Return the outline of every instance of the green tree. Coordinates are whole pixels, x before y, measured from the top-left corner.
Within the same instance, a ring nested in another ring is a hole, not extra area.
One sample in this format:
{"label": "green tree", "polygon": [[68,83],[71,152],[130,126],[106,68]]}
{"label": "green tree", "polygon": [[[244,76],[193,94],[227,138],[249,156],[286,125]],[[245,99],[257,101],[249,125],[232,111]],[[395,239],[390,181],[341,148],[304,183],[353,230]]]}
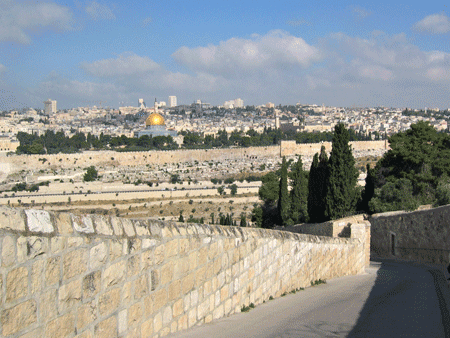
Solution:
{"label": "green tree", "polygon": [[367,213],[370,213],[369,207],[369,203],[372,198],[373,198],[375,190],[375,181],[374,170],[370,168],[370,164],[366,164],[366,173],[365,186],[362,194],[360,206],[359,204],[359,210],[363,211]]}
{"label": "green tree", "polygon": [[98,177],[98,173],[95,167],[93,166],[91,166],[87,168],[86,172],[83,177],[83,181],[87,182],[91,181],[95,181]]}
{"label": "green tree", "polygon": [[292,188],[290,192],[292,222],[296,223],[305,222],[308,220],[308,211],[307,207],[308,199],[308,180],[307,173],[303,169],[303,165],[302,160],[300,155],[298,160],[294,166],[292,173]]}
{"label": "green tree", "polygon": [[230,187],[230,192],[232,196],[235,196],[237,192],[237,188],[238,188],[236,184],[232,184]]}
{"label": "green tree", "polygon": [[338,123],[335,127],[332,144],[332,149],[329,161],[329,173],[327,193],[325,201],[325,216],[329,219],[338,219],[355,213],[356,209],[356,204],[359,197],[359,191],[357,187],[358,171],[355,167],[355,162],[349,142],[349,134],[343,123]]}
{"label": "green tree", "polygon": [[279,197],[279,189],[280,183],[279,178],[274,172],[270,172],[261,178],[262,184],[259,190],[259,194],[260,198],[264,203],[260,206],[255,206],[252,213],[252,221],[254,221],[258,227],[271,228],[278,223],[279,219],[279,215],[277,206],[277,202]]}
{"label": "green tree", "polygon": [[369,208],[371,213],[377,213],[398,210],[415,210],[419,206],[419,202],[417,198],[413,196],[413,186],[411,181],[405,178],[401,178],[392,182],[388,182],[380,188],[375,190],[375,195],[369,203]]}
{"label": "green tree", "polygon": [[185,221],[183,215],[182,216],[182,211],[180,211],[180,215],[178,221],[179,222],[184,222]]}
{"label": "green tree", "polygon": [[325,212],[325,203],[327,191],[329,173],[328,158],[324,147],[322,145],[320,155],[316,153],[313,159],[310,171],[308,183],[308,214],[310,222],[317,223],[326,221]]}
{"label": "green tree", "polygon": [[279,221],[281,225],[286,225],[290,223],[290,202],[288,188],[288,174],[287,170],[288,166],[286,162],[286,158],[283,157],[281,169],[281,174],[279,186],[278,210],[279,216]]}
{"label": "green tree", "polygon": [[247,223],[245,215],[242,214],[241,217],[240,222],[240,226],[242,227],[246,227],[247,225]]}

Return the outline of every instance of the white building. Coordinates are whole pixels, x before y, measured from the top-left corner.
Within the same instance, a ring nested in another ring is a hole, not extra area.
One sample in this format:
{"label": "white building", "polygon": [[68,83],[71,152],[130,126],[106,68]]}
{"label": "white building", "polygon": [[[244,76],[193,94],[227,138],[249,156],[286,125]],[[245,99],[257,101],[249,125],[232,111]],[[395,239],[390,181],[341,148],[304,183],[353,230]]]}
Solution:
{"label": "white building", "polygon": [[48,115],[53,114],[57,112],[57,102],[58,101],[49,99],[46,101],[44,101],[45,107],[45,113]]}
{"label": "white building", "polygon": [[169,107],[173,107],[177,106],[177,97],[175,96],[169,96],[168,103],[169,101]]}
{"label": "white building", "polygon": [[226,100],[223,106],[225,107],[223,108],[229,109],[236,108],[240,108],[244,106],[244,103],[242,99],[238,98],[238,99],[227,101]]}

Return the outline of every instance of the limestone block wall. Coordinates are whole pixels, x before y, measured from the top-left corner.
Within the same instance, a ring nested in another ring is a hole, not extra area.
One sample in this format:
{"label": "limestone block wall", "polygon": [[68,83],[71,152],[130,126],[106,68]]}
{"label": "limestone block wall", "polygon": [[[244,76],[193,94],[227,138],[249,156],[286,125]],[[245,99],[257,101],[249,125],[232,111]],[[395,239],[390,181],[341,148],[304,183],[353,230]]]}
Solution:
{"label": "limestone block wall", "polygon": [[448,264],[450,260],[450,205],[426,210],[422,210],[411,212],[393,212],[377,214],[373,215],[370,219],[371,227],[371,249],[373,253],[380,257],[395,258],[420,261],[441,264]]}
{"label": "limestone block wall", "polygon": [[238,312],[243,305],[258,304],[296,288],[308,286],[311,281],[364,272],[364,244],[360,238],[329,238],[260,229],[174,223],[152,220],[142,221],[95,215],[77,216],[66,213],[54,213],[41,210],[26,210],[0,207],[0,247],[1,257],[0,280],[0,337],[13,337],[161,337],[167,334]]}
{"label": "limestone block wall", "polygon": [[321,236],[349,238],[358,238],[362,240],[364,244],[365,260],[366,267],[370,262],[371,225],[370,222],[364,219],[364,215],[357,215],[321,223],[308,223],[300,224],[284,228],[285,231],[302,234]]}
{"label": "limestone block wall", "polygon": [[[321,146],[325,146],[325,149],[327,153],[331,152],[332,146],[331,142],[316,143],[306,144],[298,144],[294,141],[281,141],[281,148],[280,150],[281,156],[299,155],[306,156],[314,156],[315,153],[320,153]],[[350,142],[350,144],[354,153],[359,152],[365,151],[384,150],[388,150],[388,144],[386,140],[381,140],[379,141],[354,141]]]}

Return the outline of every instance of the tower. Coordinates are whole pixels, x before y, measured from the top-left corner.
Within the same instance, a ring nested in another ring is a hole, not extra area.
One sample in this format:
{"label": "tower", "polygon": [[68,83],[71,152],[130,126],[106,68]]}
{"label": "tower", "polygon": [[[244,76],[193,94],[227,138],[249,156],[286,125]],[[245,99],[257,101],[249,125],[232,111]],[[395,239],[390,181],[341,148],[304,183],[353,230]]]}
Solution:
{"label": "tower", "polygon": [[168,98],[169,103],[169,107],[173,107],[177,106],[177,97],[175,96],[169,96],[169,100]]}
{"label": "tower", "polygon": [[57,102],[58,101],[49,99],[46,101],[44,101],[45,109],[45,113],[48,115],[55,113],[56,113],[57,109]]}

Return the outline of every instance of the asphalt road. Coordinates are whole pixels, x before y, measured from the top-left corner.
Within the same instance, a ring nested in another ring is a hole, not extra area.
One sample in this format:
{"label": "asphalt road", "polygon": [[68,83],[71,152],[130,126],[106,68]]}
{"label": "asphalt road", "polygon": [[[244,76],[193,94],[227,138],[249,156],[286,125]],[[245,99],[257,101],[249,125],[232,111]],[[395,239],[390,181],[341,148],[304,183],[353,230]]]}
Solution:
{"label": "asphalt road", "polygon": [[247,313],[236,314],[207,324],[168,336],[173,338],[202,337],[225,338],[234,337],[244,338],[329,337],[450,337],[449,328],[450,322],[447,302],[450,294],[442,271],[428,267],[390,261],[372,262],[365,275],[348,276],[330,280],[323,284],[261,304]]}

